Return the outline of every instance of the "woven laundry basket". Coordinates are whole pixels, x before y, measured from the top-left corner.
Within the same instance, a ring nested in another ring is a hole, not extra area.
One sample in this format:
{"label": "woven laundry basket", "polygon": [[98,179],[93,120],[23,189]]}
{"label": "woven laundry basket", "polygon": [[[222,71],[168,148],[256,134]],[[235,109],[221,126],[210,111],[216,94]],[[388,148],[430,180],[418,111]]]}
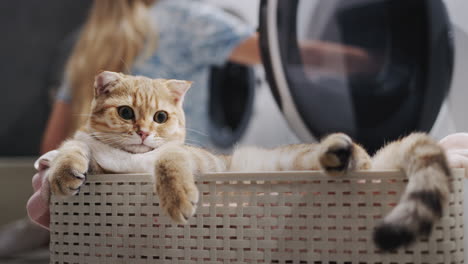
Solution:
{"label": "woven laundry basket", "polygon": [[50,245],[51,263],[302,263],[380,263],[463,263],[463,170],[454,170],[454,190],[450,197],[450,204],[441,221],[434,229],[431,237],[411,247],[391,253],[380,254],[375,248],[371,240],[373,227],[398,201],[407,181],[400,172],[364,172],[333,178],[317,172],[262,173],[244,174],[212,174],[201,176],[197,182],[201,196],[196,215],[185,225],[176,225],[161,212],[150,175],[103,175],[89,176],[86,184],[78,195],[63,200],[51,197],[51,240]]}

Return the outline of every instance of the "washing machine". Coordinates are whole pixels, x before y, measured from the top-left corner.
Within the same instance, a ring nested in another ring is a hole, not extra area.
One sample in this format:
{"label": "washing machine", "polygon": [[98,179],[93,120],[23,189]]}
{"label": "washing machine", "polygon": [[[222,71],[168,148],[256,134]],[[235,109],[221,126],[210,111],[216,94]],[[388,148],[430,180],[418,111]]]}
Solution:
{"label": "washing machine", "polygon": [[310,142],[333,132],[345,132],[372,152],[388,142],[414,131],[432,132],[437,138],[452,132],[466,130],[468,121],[464,116],[468,109],[462,98],[467,98],[466,78],[468,45],[466,35],[468,9],[466,1],[456,0],[301,0],[262,0],[260,8],[260,30],[262,55],[268,81],[277,105],[290,127],[302,142]]}
{"label": "washing machine", "polygon": [[[393,140],[413,131],[429,132],[438,139],[455,132],[468,132],[468,19],[468,1],[463,0],[262,0],[260,8],[260,30],[262,53],[267,79],[275,102],[294,134],[303,142],[314,141],[331,132],[346,132],[372,152],[381,147],[385,142]],[[468,202],[464,206],[468,212]],[[464,255],[468,260],[468,251]],[[465,226],[468,221],[465,215]],[[467,180],[464,188],[468,188]]]}

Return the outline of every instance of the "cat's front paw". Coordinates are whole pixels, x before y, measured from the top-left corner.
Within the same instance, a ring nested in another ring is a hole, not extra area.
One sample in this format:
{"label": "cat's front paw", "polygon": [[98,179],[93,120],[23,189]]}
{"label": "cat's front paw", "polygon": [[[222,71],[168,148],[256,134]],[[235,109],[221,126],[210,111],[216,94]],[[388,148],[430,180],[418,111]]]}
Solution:
{"label": "cat's front paw", "polygon": [[85,181],[86,177],[86,173],[88,170],[88,164],[85,162],[75,161],[59,160],[51,166],[48,172],[48,178],[50,185],[51,192],[55,195],[60,196],[69,196],[74,195],[78,193],[80,188]]}
{"label": "cat's front paw", "polygon": [[177,168],[171,168],[170,164],[159,163],[156,167],[156,192],[158,193],[160,200],[160,205],[162,208],[175,222],[185,224],[191,216],[192,217],[195,213],[199,198],[199,194],[198,190],[192,179],[191,175],[184,175],[184,173],[191,173],[187,171],[181,170]]}
{"label": "cat's front paw", "polygon": [[322,140],[320,144],[319,161],[320,165],[325,172],[329,175],[334,176],[339,176],[345,174],[348,170],[352,161],[353,157],[353,150],[354,146],[351,138],[344,134],[340,133],[336,133],[329,136]]}

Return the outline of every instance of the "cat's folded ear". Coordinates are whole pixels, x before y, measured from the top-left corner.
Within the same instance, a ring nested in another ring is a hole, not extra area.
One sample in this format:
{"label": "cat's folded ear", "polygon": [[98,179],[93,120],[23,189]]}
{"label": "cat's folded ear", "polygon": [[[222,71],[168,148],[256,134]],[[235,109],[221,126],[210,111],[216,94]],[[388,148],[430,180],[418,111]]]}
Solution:
{"label": "cat's folded ear", "polygon": [[185,95],[188,90],[191,86],[193,82],[189,81],[182,80],[178,80],[170,79],[172,80],[167,80],[166,85],[174,98],[174,102],[177,103],[182,103]]}
{"label": "cat's folded ear", "polygon": [[107,71],[103,71],[95,77],[94,88],[95,86],[95,96],[99,96],[104,94],[108,94],[112,89],[114,84],[122,77],[119,73]]}

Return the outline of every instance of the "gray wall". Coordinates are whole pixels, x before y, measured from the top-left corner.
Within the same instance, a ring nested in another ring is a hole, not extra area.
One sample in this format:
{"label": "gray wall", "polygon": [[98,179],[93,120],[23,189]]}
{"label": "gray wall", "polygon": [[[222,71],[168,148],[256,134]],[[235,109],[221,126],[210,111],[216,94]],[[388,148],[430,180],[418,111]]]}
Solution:
{"label": "gray wall", "polygon": [[62,42],[67,35],[78,27],[85,18],[91,0],[17,0],[15,1],[0,1],[0,92],[1,96],[0,131],[0,156],[14,156],[37,155],[41,137],[50,109],[50,86],[55,80],[54,73],[57,69],[51,70],[55,63]]}

